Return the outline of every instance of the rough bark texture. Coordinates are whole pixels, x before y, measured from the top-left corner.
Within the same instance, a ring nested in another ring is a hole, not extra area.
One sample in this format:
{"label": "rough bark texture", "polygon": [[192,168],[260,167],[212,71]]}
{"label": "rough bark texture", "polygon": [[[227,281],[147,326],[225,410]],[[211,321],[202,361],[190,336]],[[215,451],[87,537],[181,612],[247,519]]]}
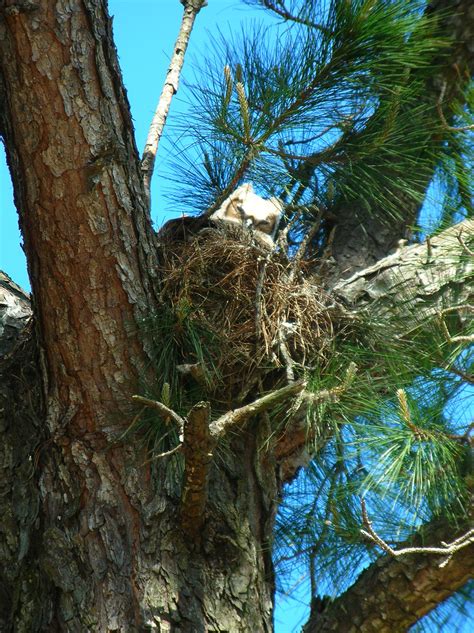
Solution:
{"label": "rough bark texture", "polygon": [[469,252],[472,248],[474,239],[474,220],[466,220],[424,243],[399,248],[395,253],[381,260],[376,264],[335,285],[335,292],[349,304],[360,310],[368,309],[372,318],[384,318],[388,313],[392,318],[395,314],[406,332],[425,324],[427,319],[441,314],[442,310],[471,302],[474,292],[474,259]]}
{"label": "rough bark texture", "polygon": [[2,99],[1,132],[5,140],[35,300],[39,349],[27,347],[28,366],[35,377],[40,373],[42,385],[35,380],[31,404],[17,357],[7,357],[2,367],[2,421],[4,432],[2,529],[7,545],[1,552],[2,631],[136,631],[148,626],[156,630],[203,631],[207,630],[264,631],[271,629],[272,575],[267,543],[276,499],[274,469],[270,468],[268,492],[263,491],[254,465],[255,437],[237,437],[226,458],[212,468],[209,485],[211,499],[199,544],[191,542],[181,532],[179,521],[181,470],[167,462],[152,467],[147,461],[140,438],[114,443],[134,417],[128,402],[147,358],[135,326],[143,315],[156,310],[154,236],[149,223],[129,111],[118,68],[105,3],[99,0],[51,0],[44,2],[0,3],[0,82]]}
{"label": "rough bark texture", "polygon": [[0,427],[3,439],[0,452],[0,631],[128,631],[148,630],[193,632],[216,631],[271,631],[273,580],[269,544],[276,499],[275,466],[263,450],[256,451],[260,434],[252,426],[229,445],[214,447],[217,458],[209,468],[208,501],[198,534],[191,538],[181,519],[182,462],[170,461],[151,467],[136,438],[127,439],[127,445],[113,444],[90,434],[75,438],[53,436],[46,427],[40,365],[32,327],[24,322],[30,308],[22,296],[20,313],[16,301],[18,288],[5,281],[3,319],[17,335],[8,339],[11,352],[0,359]]}
{"label": "rough bark texture", "polygon": [[100,2],[65,2],[41,2],[34,8],[22,10],[23,4],[4,7],[0,27],[3,110],[1,127],[12,172],[16,205],[19,210],[42,341],[47,356],[49,397],[60,401],[61,416],[66,416],[82,432],[91,425],[82,421],[78,409],[91,419],[103,406],[105,400],[115,402],[143,355],[130,325],[152,304],[151,274],[154,267],[152,234],[145,222],[142,190],[127,101],[121,84],[111,36],[110,23]]}
{"label": "rough bark texture", "polygon": [[[405,631],[438,604],[451,595],[471,578],[474,567],[474,545],[457,553],[446,567],[439,568],[440,558],[432,555],[410,555],[399,559],[384,557],[372,565],[363,573],[352,587],[321,613],[315,609],[304,629],[304,633],[319,633],[333,631],[344,633],[392,633],[396,631]],[[435,545],[445,539],[450,526],[445,526],[432,531],[429,541]]]}
{"label": "rough bark texture", "polygon": [[0,131],[6,146],[33,288],[35,327],[22,325],[29,315],[26,297],[6,279],[1,280],[0,323],[3,328],[0,365],[0,425],[3,439],[0,450],[0,629],[7,632],[174,631],[198,633],[206,631],[270,631],[273,582],[269,543],[278,494],[277,463],[263,448],[268,437],[264,425],[253,422],[217,444],[206,478],[207,498],[198,539],[190,539],[180,520],[183,467],[179,456],[149,463],[140,438],[122,435],[136,411],[128,403],[149,356],[136,328],[142,316],[157,310],[155,248],[126,97],[120,77],[105,3],[101,0],[0,0]]}
{"label": "rough bark texture", "polygon": [[[2,569],[8,570],[2,578],[1,629],[38,630],[47,623],[51,630],[82,630],[85,626],[119,628],[125,620],[130,631],[146,623],[161,630],[204,631],[271,631],[272,570],[268,548],[277,492],[274,464],[269,454],[254,449],[266,439],[263,424],[250,427],[229,446],[216,447],[217,458],[210,466],[207,502],[203,523],[194,539],[180,530],[181,462],[161,463],[154,470],[144,465],[141,455],[138,467],[133,452],[140,449],[133,443],[126,448],[105,443],[92,450],[88,439],[55,441],[41,429],[41,393],[34,344],[28,339],[21,339],[14,356],[8,355],[1,365],[3,444],[2,530],[8,547],[1,551]],[[357,630],[402,630],[463,584],[472,566],[472,549],[457,554],[446,570],[439,570],[437,558],[423,556],[398,560],[384,559],[362,575],[352,593],[344,594],[324,616],[315,615],[310,626],[327,626],[318,630],[347,630],[349,605],[357,604],[349,618]],[[438,284],[430,289],[422,273],[426,270],[427,245],[409,246],[340,287],[362,310],[383,300],[376,288],[396,288],[401,276],[408,287],[416,288],[404,305],[410,316],[424,287],[423,309],[429,314],[438,311],[440,297],[456,288],[456,298],[469,296],[473,257],[464,257],[465,247],[458,241],[459,225],[432,240],[432,253],[447,255],[432,257],[429,265],[442,267],[443,275],[433,274]],[[29,307],[22,297],[23,313],[15,314],[18,289],[12,287],[9,299],[5,283],[4,304],[13,306],[3,314],[17,333]],[[85,472],[85,484],[72,466],[60,453],[66,446]],[[46,498],[55,511],[53,523],[42,524],[52,513],[43,511]],[[437,541],[451,539],[449,531],[436,533]],[[94,505],[84,504],[84,495],[94,495]],[[101,595],[94,604],[94,584],[99,586]],[[12,597],[14,585],[24,589]],[[20,473],[27,467],[27,479]]]}

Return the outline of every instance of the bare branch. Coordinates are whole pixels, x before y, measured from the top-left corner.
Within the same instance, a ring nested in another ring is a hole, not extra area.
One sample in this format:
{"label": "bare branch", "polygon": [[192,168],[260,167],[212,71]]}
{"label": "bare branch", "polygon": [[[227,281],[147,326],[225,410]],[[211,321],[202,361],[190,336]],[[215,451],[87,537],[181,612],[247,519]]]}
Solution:
{"label": "bare branch", "polygon": [[365,500],[361,498],[361,507],[364,529],[360,529],[360,533],[377,545],[384,551],[394,557],[399,557],[414,554],[427,554],[440,555],[445,558],[439,565],[440,569],[446,566],[456,552],[474,543],[474,530],[473,528],[450,543],[441,542],[441,546],[435,547],[426,546],[414,547],[407,547],[397,550],[390,547],[374,530],[368,516],[366,507]]}
{"label": "bare branch", "polygon": [[182,452],[183,448],[183,444],[181,443],[175,447],[169,450],[159,454],[153,455],[152,460],[164,458],[170,456],[179,452]]}
{"label": "bare branch", "polygon": [[185,420],[174,411],[162,403],[139,395],[133,395],[132,398],[135,402],[139,402],[147,407],[153,408],[159,411],[166,420],[173,420],[177,424],[181,431],[184,427]]}
{"label": "bare branch", "polygon": [[240,426],[253,416],[259,413],[263,412],[280,403],[302,392],[306,385],[305,381],[300,381],[269,393],[249,404],[237,409],[228,412],[219,418],[210,425],[210,431],[212,436],[217,439],[223,437],[229,430]]}
{"label": "bare branch", "polygon": [[458,127],[456,127],[449,125],[445,117],[442,107],[447,85],[447,81],[444,81],[441,90],[437,104],[437,108],[439,116],[445,129],[452,132],[462,132],[467,131],[474,130],[474,124]]}
{"label": "bare branch", "polygon": [[163,89],[150,127],[143,154],[141,164],[142,175],[149,208],[151,204],[151,183],[158,146],[166,121],[172,99],[178,90],[179,79],[184,62],[184,58],[196,17],[202,7],[206,6],[206,0],[180,0],[184,7],[183,15],[179,33],[174,48]]}
{"label": "bare branch", "polygon": [[192,408],[188,414],[184,429],[183,450],[185,458],[185,470],[181,501],[181,517],[182,527],[185,533],[195,538],[203,523],[205,508],[207,502],[209,469],[212,458],[212,451],[215,445],[215,440],[211,437],[209,425],[210,411],[210,406],[208,402],[199,402]]}
{"label": "bare branch", "polygon": [[466,253],[471,256],[474,257],[474,251],[471,250],[467,245],[464,240],[462,236],[463,231],[463,227],[462,226],[457,237],[458,240],[461,245]]}
{"label": "bare branch", "polygon": [[289,281],[292,282],[299,269],[301,262],[310,243],[317,233],[320,227],[322,216],[322,210],[316,207],[316,205],[311,205],[307,208],[313,207],[317,209],[317,216],[301,242],[293,259],[291,269],[289,276]]}
{"label": "bare branch", "polygon": [[275,1],[271,0],[259,0],[264,7],[273,12],[285,21],[288,21],[303,25],[320,31],[328,35],[331,35],[331,31],[323,25],[291,13],[286,7],[282,0]]}
{"label": "bare branch", "polygon": [[448,308],[444,309],[439,313],[439,317],[442,329],[446,339],[450,343],[474,343],[474,335],[465,335],[451,336],[451,335],[444,319],[445,315],[454,311],[463,310],[474,313],[474,306],[467,304],[463,304],[465,305],[452,306]]}

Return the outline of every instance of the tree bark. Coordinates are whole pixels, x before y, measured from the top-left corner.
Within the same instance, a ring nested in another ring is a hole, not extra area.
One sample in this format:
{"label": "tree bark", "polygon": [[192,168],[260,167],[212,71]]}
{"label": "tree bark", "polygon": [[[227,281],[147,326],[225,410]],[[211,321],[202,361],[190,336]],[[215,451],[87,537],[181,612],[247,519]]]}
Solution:
{"label": "tree bark", "polygon": [[[473,246],[474,220],[465,220],[423,243],[401,247],[391,255],[362,271],[356,273],[349,279],[340,281],[334,288],[335,293],[359,312],[364,310],[374,319],[395,318],[400,324],[400,335],[426,325],[427,320],[436,317],[441,317],[444,309],[471,303],[474,292],[472,282],[474,271],[474,258],[470,252]],[[459,311],[461,321],[467,320],[462,308]]]}
{"label": "tree bark", "polygon": [[[4,601],[2,629],[39,630],[47,623],[51,630],[80,630],[93,621],[99,626],[120,629],[120,622],[127,622],[130,631],[146,622],[165,630],[180,626],[182,631],[229,630],[271,630],[272,568],[268,550],[278,490],[275,475],[277,466],[284,471],[288,454],[276,447],[277,464],[268,453],[256,450],[264,430],[256,424],[246,429],[229,446],[212,449],[221,457],[211,463],[207,488],[207,503],[200,532],[191,539],[189,527],[180,523],[180,462],[144,465],[145,458],[133,438],[127,446],[115,445],[86,436],[80,438],[52,437],[42,425],[42,408],[36,404],[42,402],[37,357],[33,340],[9,341],[19,350],[3,359],[1,377],[4,439],[4,490],[1,516],[6,517],[1,527],[10,548],[2,553],[2,569],[9,570],[2,579],[3,596],[16,596]],[[442,305],[471,296],[472,258],[466,250],[471,248],[472,221],[467,221],[431,239],[431,256],[426,245],[411,245],[339,285],[338,292],[357,309],[383,314],[401,303],[390,297],[400,289],[400,278],[412,291],[402,303],[401,330],[411,329],[410,316],[423,310],[423,319],[437,313]],[[347,630],[340,619],[356,593],[361,604],[353,615],[361,630],[377,630],[381,613],[397,608],[400,613],[389,616],[413,622],[464,583],[472,551],[462,550],[444,571],[437,568],[438,558],[418,557],[376,563],[337,604],[324,615],[326,630]],[[4,303],[12,307],[4,313],[14,332],[20,332],[29,307],[23,294],[20,314],[15,303],[19,291],[5,283]],[[304,449],[307,432],[297,428],[291,454]],[[359,597],[376,595],[374,587],[380,587],[380,610]],[[450,533],[436,531],[437,540],[450,540]],[[293,432],[289,427],[281,441],[286,446]],[[19,363],[30,372],[27,381],[19,370]],[[399,588],[403,609],[393,596]],[[19,585],[26,591],[15,595],[12,588]],[[26,590],[32,583],[40,589],[36,592]],[[394,631],[399,625],[388,619]]]}
{"label": "tree bark", "polygon": [[170,631],[271,631],[272,625],[273,574],[270,551],[271,531],[279,493],[278,464],[262,447],[267,439],[262,425],[248,420],[239,433],[219,440],[213,450],[215,456],[198,485],[206,491],[207,503],[199,507],[200,531],[191,539],[189,525],[181,524],[183,465],[180,455],[150,463],[141,437],[124,434],[137,410],[129,402],[148,363],[148,342],[137,327],[143,317],[159,310],[155,240],[150,224],[127,100],[120,76],[105,3],[101,0],[45,0],[0,1],[0,131],[5,141],[33,290],[35,320],[22,327],[29,316],[26,296],[3,279],[0,323],[3,327],[0,366],[1,487],[0,502],[0,630],[5,631]]}
{"label": "tree bark", "polygon": [[[46,2],[1,2],[0,34],[2,111],[0,129],[5,141],[33,290],[38,345],[24,340],[25,371],[16,355],[5,358],[2,367],[4,508],[2,528],[7,546],[1,553],[2,631],[136,631],[149,627],[156,630],[203,631],[207,630],[264,631],[271,630],[272,574],[268,542],[276,500],[276,475],[270,463],[265,491],[257,474],[255,437],[249,433],[238,437],[210,474],[208,506],[200,541],[189,542],[179,524],[181,479],[179,463],[149,464],[140,437],[117,441],[136,413],[128,402],[148,361],[147,344],[137,326],[143,316],[157,312],[155,238],[149,221],[127,100],[120,76],[105,3],[99,0],[50,0]],[[19,379],[34,381],[31,391]]]}

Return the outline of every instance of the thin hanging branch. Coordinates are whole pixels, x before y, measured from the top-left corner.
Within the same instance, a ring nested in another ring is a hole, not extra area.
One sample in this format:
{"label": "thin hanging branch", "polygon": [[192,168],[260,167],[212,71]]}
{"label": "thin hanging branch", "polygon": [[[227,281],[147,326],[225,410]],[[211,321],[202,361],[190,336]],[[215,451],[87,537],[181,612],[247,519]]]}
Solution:
{"label": "thin hanging branch", "polygon": [[163,89],[150,127],[141,162],[142,175],[149,208],[151,204],[151,183],[158,146],[166,121],[172,98],[177,93],[181,71],[183,66],[185,54],[197,14],[207,4],[207,0],[180,0],[184,7],[183,15],[179,32],[174,48]]}

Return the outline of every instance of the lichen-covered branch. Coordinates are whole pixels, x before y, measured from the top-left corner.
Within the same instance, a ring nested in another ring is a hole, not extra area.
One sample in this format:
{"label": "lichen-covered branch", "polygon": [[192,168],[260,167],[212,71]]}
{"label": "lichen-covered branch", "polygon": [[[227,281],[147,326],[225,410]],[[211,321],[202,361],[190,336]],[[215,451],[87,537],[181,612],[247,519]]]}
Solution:
{"label": "lichen-covered branch", "polygon": [[[469,304],[473,294],[474,257],[470,256],[465,247],[474,243],[474,220],[470,219],[448,229],[424,243],[402,247],[392,254],[370,267],[337,284],[334,289],[337,295],[341,297],[357,311],[362,310],[370,311],[371,318],[380,318],[397,316],[401,326],[400,334],[408,332],[431,317],[441,318],[445,309],[455,310],[454,306],[458,306],[461,320],[465,320],[463,306]],[[464,236],[462,245],[458,239],[460,234]]]}
{"label": "lichen-covered branch", "polygon": [[210,433],[209,428],[210,406],[208,402],[199,402],[188,413],[184,428],[183,450],[185,461],[184,482],[181,497],[181,524],[185,533],[195,538],[203,523],[208,490],[209,467],[213,456],[212,452],[216,442]]}
{"label": "lichen-covered branch", "polygon": [[217,439],[220,439],[230,432],[239,428],[253,416],[263,412],[280,403],[302,392],[305,387],[305,382],[301,381],[271,392],[249,404],[234,410],[228,412],[212,423],[210,429],[211,434]]}

